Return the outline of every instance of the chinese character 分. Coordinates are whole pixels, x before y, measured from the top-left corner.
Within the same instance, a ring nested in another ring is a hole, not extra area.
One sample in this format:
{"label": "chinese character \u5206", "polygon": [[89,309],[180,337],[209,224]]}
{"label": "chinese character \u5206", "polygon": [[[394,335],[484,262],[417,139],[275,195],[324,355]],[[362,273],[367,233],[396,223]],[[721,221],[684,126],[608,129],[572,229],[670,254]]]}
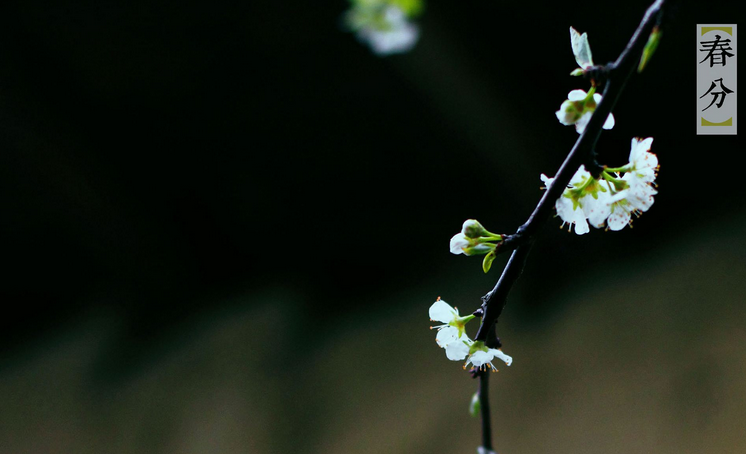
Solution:
{"label": "chinese character \u5206", "polygon": [[710,67],[717,65],[725,66],[726,64],[727,57],[732,57],[735,55],[726,51],[733,50],[730,46],[731,39],[721,40],[721,35],[715,35],[716,39],[713,41],[708,41],[700,42],[703,48],[698,50],[701,52],[708,52],[705,58],[699,62],[700,64],[709,59],[710,63]]}
{"label": "chinese character \u5206", "polygon": [[[730,89],[723,85],[723,79],[719,78],[712,81],[711,85],[707,92],[700,97],[700,99],[708,94],[712,94],[713,98],[710,104],[704,109],[702,111],[706,110],[713,105],[720,95],[720,102],[715,106],[719,109],[723,105],[725,98],[728,93],[733,93],[733,90]],[[717,84],[715,83],[718,82],[720,86],[721,91],[717,92],[711,91],[716,88]]]}

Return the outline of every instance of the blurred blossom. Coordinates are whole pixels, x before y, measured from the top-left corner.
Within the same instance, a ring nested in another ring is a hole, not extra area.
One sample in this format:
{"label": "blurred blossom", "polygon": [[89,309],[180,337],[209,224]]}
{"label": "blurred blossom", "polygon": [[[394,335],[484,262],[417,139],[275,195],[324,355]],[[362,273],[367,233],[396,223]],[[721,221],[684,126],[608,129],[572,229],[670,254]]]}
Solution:
{"label": "blurred blossom", "polygon": [[410,19],[420,13],[422,6],[422,2],[418,0],[355,0],[351,9],[347,13],[345,19],[350,30],[355,32],[358,39],[370,46],[374,53],[381,56],[406,52],[413,48],[419,37],[419,27]]}
{"label": "blurred blossom", "polygon": [[368,44],[375,53],[382,56],[391,54],[407,52],[415,45],[419,37],[419,30],[416,25],[408,21],[403,12],[398,7],[390,6],[384,10],[384,19],[383,24],[379,25],[372,24],[357,31],[357,35],[358,39]]}

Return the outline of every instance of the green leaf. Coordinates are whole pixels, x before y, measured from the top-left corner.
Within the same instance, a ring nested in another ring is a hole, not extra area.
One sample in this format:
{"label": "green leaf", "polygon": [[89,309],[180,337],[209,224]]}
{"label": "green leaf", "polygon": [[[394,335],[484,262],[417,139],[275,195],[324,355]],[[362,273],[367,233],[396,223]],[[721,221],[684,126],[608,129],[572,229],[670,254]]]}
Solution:
{"label": "green leaf", "polygon": [[576,61],[581,68],[584,68],[588,66],[593,66],[592,54],[589,45],[587,33],[580,34],[572,27],[570,27],[571,43],[572,48]]}
{"label": "green leaf", "polygon": [[483,264],[482,263],[484,273],[487,273],[491,267],[492,263],[496,257],[495,251],[494,250],[490,252],[484,257]]}

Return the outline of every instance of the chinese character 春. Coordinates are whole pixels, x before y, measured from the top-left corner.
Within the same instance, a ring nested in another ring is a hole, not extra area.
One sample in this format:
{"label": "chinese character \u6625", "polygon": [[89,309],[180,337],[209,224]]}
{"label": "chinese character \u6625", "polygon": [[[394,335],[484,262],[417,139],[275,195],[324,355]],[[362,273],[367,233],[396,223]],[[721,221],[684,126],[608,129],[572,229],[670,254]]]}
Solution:
{"label": "chinese character \u6625", "polygon": [[[720,78],[712,81],[711,85],[707,92],[700,97],[700,99],[708,94],[712,94],[713,96],[712,102],[704,109],[702,111],[706,110],[713,105],[720,95],[720,102],[715,106],[719,109],[723,105],[725,98],[728,93],[732,93],[734,92],[722,84],[724,79]],[[711,91],[716,88],[717,84],[715,83],[718,82],[720,86],[721,91],[717,92]]]}
{"label": "chinese character \u6625", "polygon": [[717,65],[725,66],[727,57],[732,57],[735,55],[726,51],[733,50],[730,46],[731,39],[721,40],[721,35],[715,35],[716,39],[713,41],[707,41],[701,42],[703,49],[699,49],[700,52],[709,52],[704,59],[698,63],[701,63],[709,59],[710,61],[710,67]]}

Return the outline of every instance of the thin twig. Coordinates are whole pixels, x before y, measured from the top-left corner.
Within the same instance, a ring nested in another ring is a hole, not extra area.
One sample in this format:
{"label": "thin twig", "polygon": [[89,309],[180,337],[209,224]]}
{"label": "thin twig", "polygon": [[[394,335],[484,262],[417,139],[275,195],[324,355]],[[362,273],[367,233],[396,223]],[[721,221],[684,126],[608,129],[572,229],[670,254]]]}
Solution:
{"label": "thin twig", "polygon": [[552,215],[555,202],[561,195],[580,165],[592,161],[595,146],[607,118],[623,91],[630,76],[636,67],[648,38],[654,26],[659,23],[665,0],[657,0],[647,10],[640,24],[627,45],[615,62],[607,65],[605,86],[602,98],[585,129],[576,142],[558,171],[554,180],[548,187],[534,210],[526,222],[510,237],[510,241],[498,249],[503,252],[513,249],[511,256],[494,288],[482,298],[482,308],[484,315],[476,336],[476,340],[486,341],[489,329],[496,323],[507,301],[507,295],[521,274],[532,245],[540,229]]}
{"label": "thin twig", "polygon": [[479,371],[479,386],[478,393],[482,422],[482,447],[487,451],[493,451],[492,441],[491,424],[489,402],[489,380],[490,370],[485,371]]}

